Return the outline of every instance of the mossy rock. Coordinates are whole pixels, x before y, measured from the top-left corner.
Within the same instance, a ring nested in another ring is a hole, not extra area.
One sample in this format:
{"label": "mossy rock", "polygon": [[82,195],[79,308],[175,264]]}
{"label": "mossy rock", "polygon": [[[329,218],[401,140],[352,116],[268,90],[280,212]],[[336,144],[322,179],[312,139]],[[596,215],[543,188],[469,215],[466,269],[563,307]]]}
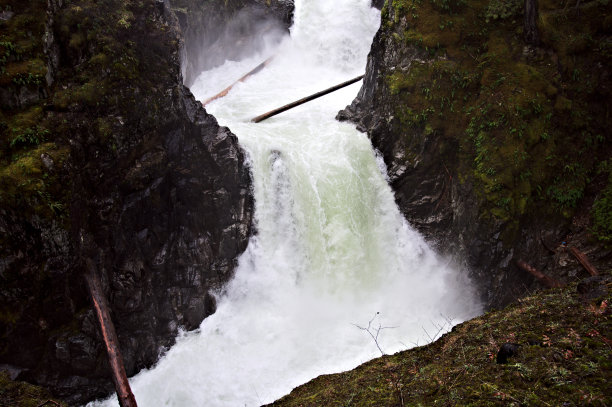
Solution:
{"label": "mossy rock", "polygon": [[0,405],[4,406],[21,407],[59,406],[64,407],[69,406],[60,400],[52,396],[48,390],[28,383],[11,380],[8,374],[4,371],[0,371]]}
{"label": "mossy rock", "polygon": [[432,128],[439,135],[457,140],[472,166],[462,166],[460,179],[471,179],[481,204],[483,217],[505,221],[516,220],[527,214],[538,213],[571,217],[578,206],[599,162],[610,159],[611,146],[609,109],[612,98],[612,85],[602,70],[612,62],[607,39],[612,33],[606,22],[612,10],[610,2],[590,2],[581,6],[579,11],[565,8],[563,4],[552,0],[541,3],[539,28],[543,39],[542,47],[529,49],[523,42],[521,10],[517,2],[475,1],[465,7],[459,2],[447,2],[439,0],[395,0],[383,10],[383,28],[406,54],[422,51],[407,69],[395,69],[385,79],[400,126],[412,131],[397,130],[407,138]]}

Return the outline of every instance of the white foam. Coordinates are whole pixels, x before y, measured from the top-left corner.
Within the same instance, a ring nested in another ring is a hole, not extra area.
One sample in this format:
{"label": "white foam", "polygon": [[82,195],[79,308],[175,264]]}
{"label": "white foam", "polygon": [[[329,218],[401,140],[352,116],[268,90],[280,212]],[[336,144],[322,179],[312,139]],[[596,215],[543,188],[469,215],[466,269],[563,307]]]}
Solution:
{"label": "white foam", "polygon": [[[451,316],[457,322],[480,311],[469,288],[456,271],[444,264],[402,217],[367,136],[355,130],[352,125],[334,121],[335,114],[355,97],[359,83],[255,125],[249,122],[251,117],[364,73],[368,49],[379,24],[380,13],[370,7],[370,0],[297,0],[293,34],[280,45],[271,64],[246,81],[235,86],[227,96],[208,105],[206,109],[237,134],[252,163],[257,233],[240,259],[236,274],[224,293],[219,295],[217,312],[202,323],[199,331],[183,334],[156,367],[130,379],[138,402],[142,406],[254,406],[271,402],[319,374],[344,371],[381,354],[370,336],[353,324],[365,327],[376,314],[372,327],[389,326],[379,334],[379,345],[388,354],[429,340],[424,328],[431,334]],[[241,62],[231,62],[199,76],[191,89],[199,100],[207,99],[266,59],[273,50]],[[94,406],[117,405],[115,400],[90,404]]]}

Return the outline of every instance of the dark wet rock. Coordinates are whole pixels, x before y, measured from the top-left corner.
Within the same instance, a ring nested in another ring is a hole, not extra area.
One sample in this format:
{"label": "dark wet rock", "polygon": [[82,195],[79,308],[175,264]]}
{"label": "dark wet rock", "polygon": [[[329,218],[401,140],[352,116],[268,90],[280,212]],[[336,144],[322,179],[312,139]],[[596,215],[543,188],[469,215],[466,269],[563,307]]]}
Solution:
{"label": "dark wet rock", "polygon": [[371,3],[372,7],[374,7],[380,10],[381,10],[384,5],[386,0],[372,0]]}
{"label": "dark wet rock", "polygon": [[[167,5],[145,2],[132,8],[134,18],[108,35],[117,35],[110,46],[97,37],[77,51],[69,42],[73,33],[66,34],[63,25],[81,29],[73,12],[59,0],[50,0],[44,47],[52,73],[46,81],[73,101],[52,95],[46,100],[45,115],[54,124],[55,142],[68,152],[59,158],[46,153],[35,155],[40,165],[62,188],[63,207],[40,209],[40,197],[34,196],[25,207],[7,204],[0,207],[0,275],[3,289],[0,293],[1,364],[10,366],[11,376],[47,387],[73,405],[108,395],[113,389],[106,355],[82,275],[84,260],[91,260],[95,264],[110,305],[128,376],[154,364],[165,350],[173,344],[179,329],[194,329],[217,308],[213,294],[229,280],[250,235],[253,205],[250,176],[243,151],[231,131],[218,125],[182,83],[178,21]],[[84,64],[114,46],[120,55],[129,53],[140,74],[134,77],[126,61],[126,72],[116,72],[101,65],[85,79],[95,84],[96,94],[80,76]],[[100,20],[99,26],[106,27],[100,3],[82,3],[80,11]]]}
{"label": "dark wet rock", "polygon": [[593,301],[604,297],[608,295],[612,286],[612,276],[592,276],[584,279],[579,283],[577,287],[577,291],[580,295],[581,300],[587,302]]}
{"label": "dark wet rock", "polygon": [[14,366],[3,364],[1,365],[0,366],[0,372],[5,372],[11,380],[15,380],[23,371],[23,369]]}
{"label": "dark wet rock", "polygon": [[52,157],[45,153],[44,153],[40,156],[42,163],[48,171],[52,171],[54,166],[54,163]]}
{"label": "dark wet rock", "polygon": [[24,85],[22,86],[14,84],[0,87],[0,106],[4,109],[22,108],[33,104],[44,98],[45,94],[43,88],[33,85]]}
{"label": "dark wet rock", "polygon": [[47,63],[47,71],[45,78],[48,86],[52,86],[59,65],[60,57],[60,48],[55,39],[54,28],[55,22],[54,20],[55,16],[60,10],[63,5],[63,0],[47,0],[47,20],[45,26],[45,32],[43,38],[43,48]]}
{"label": "dark wet rock", "polygon": [[524,26],[523,26],[525,42],[530,45],[537,46],[540,44],[540,35],[537,27],[538,15],[538,0],[525,0],[524,5]]}
{"label": "dark wet rock", "polygon": [[508,358],[518,355],[520,345],[512,343],[504,343],[500,348],[496,356],[496,364],[504,364],[508,363]]}

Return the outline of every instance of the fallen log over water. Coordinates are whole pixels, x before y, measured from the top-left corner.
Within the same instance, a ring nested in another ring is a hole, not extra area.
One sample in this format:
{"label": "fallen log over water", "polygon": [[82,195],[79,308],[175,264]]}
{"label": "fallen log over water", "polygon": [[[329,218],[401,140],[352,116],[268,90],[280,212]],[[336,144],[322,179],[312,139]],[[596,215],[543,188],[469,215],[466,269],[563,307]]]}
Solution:
{"label": "fallen log over water", "polygon": [[96,267],[91,260],[87,259],[86,264],[85,280],[87,284],[101,330],[113,376],[113,380],[119,403],[121,407],[137,407],[136,401],[129,384],[119,347],[118,340],[114,326],[110,316],[106,299],[103,292],[101,284],[96,272]]}
{"label": "fallen log over water", "polygon": [[266,66],[270,63],[273,58],[274,57],[270,57],[253,69],[244,75],[236,81],[226,88],[214,96],[201,103],[205,106],[212,101],[222,97],[226,96],[233,87],[239,82],[243,82],[251,76],[260,71]]}
{"label": "fallen log over water", "polygon": [[365,75],[361,75],[357,77],[322,91],[288,104],[278,108],[256,117],[251,120],[253,122],[258,123],[269,118],[285,111],[293,108],[328,94],[345,87],[350,85],[362,79]]}

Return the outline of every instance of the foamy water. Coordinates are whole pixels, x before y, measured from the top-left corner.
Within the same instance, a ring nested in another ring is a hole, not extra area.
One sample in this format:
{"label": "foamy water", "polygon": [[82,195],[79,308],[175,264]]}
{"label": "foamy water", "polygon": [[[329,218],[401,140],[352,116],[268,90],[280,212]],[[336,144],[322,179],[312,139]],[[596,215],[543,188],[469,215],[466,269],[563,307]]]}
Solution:
{"label": "foamy water", "polygon": [[[317,375],[347,370],[381,354],[370,336],[354,325],[365,326],[376,315],[371,328],[390,327],[380,331],[378,343],[385,353],[392,353],[417,343],[423,344],[451,317],[456,323],[481,311],[471,289],[459,273],[439,258],[401,216],[385,178],[384,163],[376,155],[366,135],[356,131],[353,125],[334,121],[335,114],[354,99],[361,82],[255,125],[250,119],[262,113],[364,73],[368,50],[381,18],[378,11],[370,7],[370,0],[297,0],[294,28],[276,49],[202,73],[191,88],[200,101],[211,97],[274,53],[274,59],[265,69],[234,87],[228,95],[209,104],[206,109],[237,135],[249,158],[254,182],[256,234],[251,240],[232,281],[218,297],[218,311],[204,321],[198,331],[182,334],[157,366],[130,379],[139,406],[255,406],[271,402]],[[89,404],[93,406],[117,405],[116,398]]]}

